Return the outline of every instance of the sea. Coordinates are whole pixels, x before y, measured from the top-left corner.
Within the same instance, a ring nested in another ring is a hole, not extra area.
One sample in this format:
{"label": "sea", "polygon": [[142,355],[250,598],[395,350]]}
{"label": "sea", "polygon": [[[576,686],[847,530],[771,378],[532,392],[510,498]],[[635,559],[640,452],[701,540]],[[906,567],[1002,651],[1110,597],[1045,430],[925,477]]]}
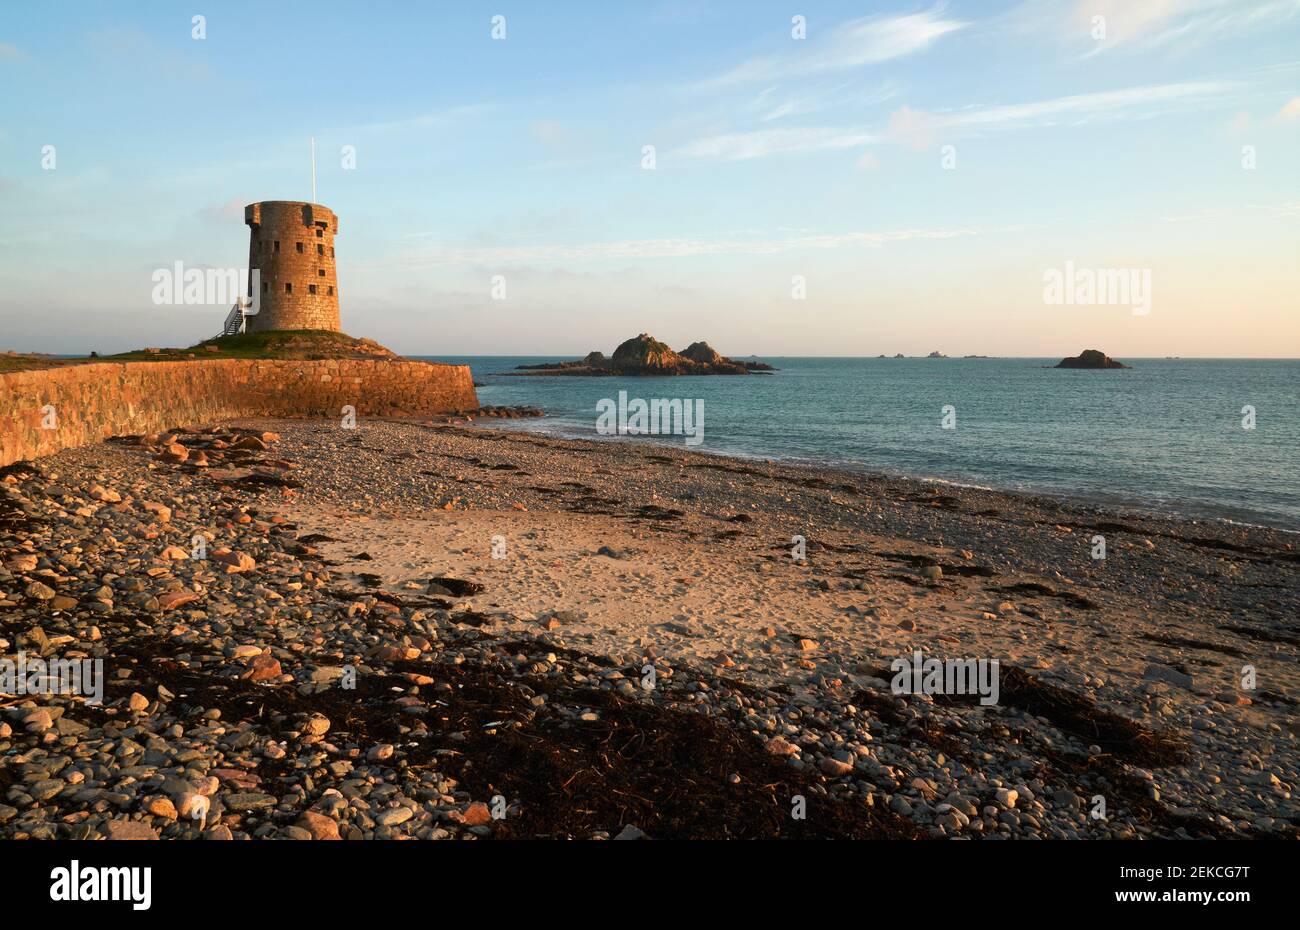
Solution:
{"label": "sea", "polygon": [[[744,376],[616,378],[505,376],[519,365],[562,360],[552,357],[428,357],[432,361],[469,365],[483,405],[530,405],[543,409],[544,418],[496,422],[492,425],[567,437],[660,443],[721,455],[819,465],[993,489],[1035,493],[1201,519],[1229,520],[1300,532],[1300,360],[1124,359],[1130,370],[1055,370],[1056,358],[763,358],[778,371]],[[683,436],[604,437],[596,431],[601,401],[616,403],[621,391],[630,399],[703,401],[703,441],[688,447]]]}

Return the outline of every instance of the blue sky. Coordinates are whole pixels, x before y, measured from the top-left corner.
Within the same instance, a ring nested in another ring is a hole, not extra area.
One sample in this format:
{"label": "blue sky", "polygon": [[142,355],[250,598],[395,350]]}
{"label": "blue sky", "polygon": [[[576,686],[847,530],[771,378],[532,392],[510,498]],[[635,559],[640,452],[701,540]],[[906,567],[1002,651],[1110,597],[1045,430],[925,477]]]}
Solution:
{"label": "blue sky", "polygon": [[[1061,0],[925,3],[669,3],[367,3],[227,3],[189,10],[168,2],[5,5],[0,29],[0,348],[73,353],[192,343],[217,331],[227,306],[154,306],[152,272],[172,265],[242,267],[248,262],[245,202],[310,198],[309,137],[317,139],[319,200],[339,213],[338,266],[344,329],[411,354],[581,354],[646,330],[679,348],[703,338],[725,353],[773,355],[977,354],[1059,356],[1095,346],[1117,356],[1300,356],[1300,0]],[[1124,306],[1052,306],[1042,300],[1045,271],[1074,266],[1150,270],[1151,313],[1139,316]],[[192,38],[193,13],[206,15],[206,39]],[[492,16],[505,16],[506,39],[492,39]],[[493,275],[504,276],[506,300],[492,299]],[[342,147],[355,146],[356,169],[342,168]],[[806,39],[792,37],[793,16],[806,17]],[[55,145],[56,168],[42,168],[44,145]],[[791,299],[793,277],[805,280],[806,300]],[[655,146],[655,169],[642,168],[646,145]],[[1254,169],[1243,168],[1243,146],[1253,147]]]}

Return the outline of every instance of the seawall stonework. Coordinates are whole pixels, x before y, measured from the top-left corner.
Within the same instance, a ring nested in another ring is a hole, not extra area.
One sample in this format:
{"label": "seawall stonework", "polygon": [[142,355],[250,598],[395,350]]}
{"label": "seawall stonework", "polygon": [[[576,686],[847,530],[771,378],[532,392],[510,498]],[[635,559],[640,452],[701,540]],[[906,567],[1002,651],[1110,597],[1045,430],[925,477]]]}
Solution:
{"label": "seawall stonework", "polygon": [[[358,416],[421,416],[472,410],[479,407],[469,368],[402,360],[326,360],[312,361],[215,359],[171,362],[98,363],[0,374],[0,466],[121,435],[152,433],[170,429],[208,425],[225,419],[249,417],[342,417],[342,407],[352,405]],[[42,409],[51,404],[57,417],[57,428],[45,429]]]}

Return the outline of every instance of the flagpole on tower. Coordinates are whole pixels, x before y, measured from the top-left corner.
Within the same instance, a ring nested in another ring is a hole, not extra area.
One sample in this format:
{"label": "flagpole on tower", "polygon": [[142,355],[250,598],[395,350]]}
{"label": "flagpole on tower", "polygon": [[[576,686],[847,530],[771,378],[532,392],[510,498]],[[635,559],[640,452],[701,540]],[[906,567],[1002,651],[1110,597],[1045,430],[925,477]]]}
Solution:
{"label": "flagpole on tower", "polygon": [[311,157],[312,179],[312,203],[316,203],[316,167],[315,148],[314,137],[311,137]]}

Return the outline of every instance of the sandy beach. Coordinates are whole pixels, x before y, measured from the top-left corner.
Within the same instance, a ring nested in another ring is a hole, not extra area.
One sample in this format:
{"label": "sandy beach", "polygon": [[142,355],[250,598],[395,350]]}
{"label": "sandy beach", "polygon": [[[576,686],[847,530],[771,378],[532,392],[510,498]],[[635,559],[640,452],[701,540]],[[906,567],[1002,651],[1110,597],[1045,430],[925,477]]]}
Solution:
{"label": "sandy beach", "polygon": [[[704,455],[663,445],[562,440],[476,425],[365,421],[355,431],[318,421],[248,421],[141,442],[111,441],[5,469],[0,507],[0,636],[4,654],[102,658],[106,683],[102,705],[71,695],[12,697],[0,709],[0,835],[343,838],[822,836],[1008,838],[1295,836],[1300,588],[1295,537],[1282,531],[1168,518],[947,485]],[[998,697],[897,693],[890,663],[916,656],[998,662]],[[190,451],[187,462],[156,453],[173,438]]]}

